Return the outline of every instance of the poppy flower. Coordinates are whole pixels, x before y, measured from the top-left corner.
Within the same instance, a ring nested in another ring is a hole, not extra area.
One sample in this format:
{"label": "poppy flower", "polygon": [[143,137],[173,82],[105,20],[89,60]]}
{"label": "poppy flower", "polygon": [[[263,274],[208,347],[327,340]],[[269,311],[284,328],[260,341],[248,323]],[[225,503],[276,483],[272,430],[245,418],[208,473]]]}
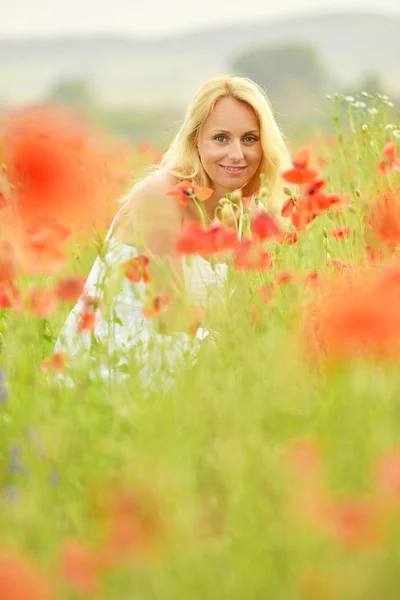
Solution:
{"label": "poppy flower", "polygon": [[140,488],[133,491],[114,486],[111,491],[107,489],[103,491],[99,515],[105,530],[105,538],[98,550],[99,562],[103,568],[112,568],[116,562],[133,559],[137,561],[142,558],[150,558],[160,549],[164,536],[164,528],[162,519],[155,496],[151,490]]}
{"label": "poppy flower", "polygon": [[286,201],[284,203],[281,210],[281,215],[282,217],[287,218],[291,217],[291,216],[299,198],[298,194],[292,196],[288,197]]}
{"label": "poppy flower", "polygon": [[44,359],[41,364],[41,370],[44,372],[48,372],[52,369],[58,373],[62,373],[64,369],[65,363],[70,360],[71,360],[71,356],[67,353],[63,352],[56,352],[51,356]]}
{"label": "poppy flower", "polygon": [[151,318],[159,315],[166,311],[169,307],[171,302],[170,296],[164,293],[156,293],[146,298],[142,311],[143,316],[147,318]]}
{"label": "poppy flower", "polygon": [[230,250],[235,247],[237,240],[237,234],[233,231],[223,227],[221,224],[216,224],[206,227],[198,222],[193,222],[183,229],[177,240],[177,251],[182,254],[198,254],[206,258],[225,251]]}
{"label": "poppy flower", "polygon": [[151,277],[147,267],[148,267],[149,261],[148,257],[144,254],[137,256],[132,258],[124,262],[120,265],[123,267],[125,275],[131,282],[138,283],[142,280],[144,284],[151,282]]}
{"label": "poppy flower", "polygon": [[275,239],[279,237],[281,233],[280,227],[274,217],[270,215],[265,211],[258,211],[252,219],[251,222],[251,231],[258,239],[262,241],[268,239]]}
{"label": "poppy flower", "polygon": [[281,271],[281,272],[277,274],[276,279],[277,284],[281,286],[296,282],[300,280],[300,276],[296,273],[288,271]]}
{"label": "poppy flower", "polygon": [[393,450],[378,459],[375,465],[375,480],[378,491],[383,497],[398,504],[400,497],[400,451]]}
{"label": "poppy flower", "polygon": [[5,240],[0,243],[0,283],[7,283],[15,280],[19,271],[19,262],[15,246],[11,244],[8,240]]}
{"label": "poppy flower", "polygon": [[369,225],[373,233],[380,240],[390,248],[394,249],[400,242],[400,190],[394,191],[389,190],[379,195],[372,204],[369,216]]}
{"label": "poppy flower", "polygon": [[281,176],[287,182],[295,184],[304,184],[309,183],[316,179],[319,175],[319,170],[309,166],[311,154],[311,146],[306,147],[302,148],[292,157],[292,168],[283,172]]}
{"label": "poppy flower", "polygon": [[378,170],[379,174],[384,175],[391,171],[400,171],[400,161],[397,156],[397,148],[395,142],[389,142],[384,145],[381,159],[378,163]]}
{"label": "poppy flower", "polygon": [[396,262],[378,271],[366,272],[361,276],[348,267],[346,278],[324,283],[320,288],[319,298],[314,306],[308,330],[313,332],[319,347],[328,360],[338,361],[364,357],[374,357],[378,359],[398,360],[400,356],[400,317],[398,309],[398,299],[400,291],[400,265]]}
{"label": "poppy flower", "polygon": [[12,281],[0,284],[0,309],[2,310],[7,309],[18,306],[19,308],[20,302],[20,294],[19,290],[15,284]]}
{"label": "poppy flower", "polygon": [[282,231],[278,240],[280,243],[290,245],[297,243],[298,239],[298,235],[296,231]]}
{"label": "poppy flower", "polygon": [[272,298],[272,290],[265,285],[261,285],[257,292],[257,302],[251,306],[251,310],[250,317],[250,321],[252,324],[257,326],[260,325],[261,319],[261,313],[260,302],[266,306]]}
{"label": "poppy flower", "polygon": [[62,578],[66,584],[76,592],[86,595],[90,595],[98,593],[100,589],[99,574],[99,565],[96,553],[75,540],[71,540],[64,542],[60,550],[60,565]]}
{"label": "poppy flower", "polygon": [[205,201],[210,198],[213,193],[213,189],[206,187],[201,187],[194,185],[191,181],[185,180],[180,182],[173,188],[167,192],[167,196],[176,196],[179,200],[182,205],[187,206],[188,201],[192,196],[198,201]]}
{"label": "poppy flower", "polygon": [[78,323],[77,329],[79,333],[86,332],[84,331],[92,332],[95,327],[97,319],[95,312],[89,308],[86,308],[81,314]]}
{"label": "poppy flower", "polygon": [[43,319],[49,316],[54,310],[57,304],[57,298],[53,289],[40,288],[40,287],[35,286],[30,288],[27,299],[27,308],[37,317]]}
{"label": "poppy flower", "polygon": [[8,116],[4,137],[4,162],[6,166],[9,183],[13,186],[13,198],[17,210],[18,220],[27,226],[41,218],[55,218],[75,231],[91,231],[94,227],[107,226],[112,218],[113,209],[109,201],[120,189],[116,181],[120,174],[111,150],[101,137],[79,118],[64,108],[47,105],[20,109],[13,112]]}
{"label": "poppy flower", "polygon": [[236,244],[233,256],[233,265],[236,270],[263,270],[271,268],[273,261],[273,256],[271,252],[260,249],[259,244],[255,244],[253,240],[248,238],[244,238]]}
{"label": "poppy flower", "polygon": [[57,283],[54,289],[56,295],[59,300],[64,301],[75,301],[79,298],[83,291],[86,279],[85,275],[78,275],[76,276],[71,276],[60,279]]}
{"label": "poppy flower", "polygon": [[342,226],[328,231],[328,235],[331,237],[335,238],[336,240],[340,240],[347,239],[351,234],[351,230],[349,226]]}
{"label": "poppy flower", "polygon": [[54,597],[51,594],[48,583],[38,571],[35,566],[26,559],[15,554],[2,551],[0,553],[0,598],[7,600],[49,600]]}
{"label": "poppy flower", "polygon": [[382,532],[379,527],[379,516],[377,508],[372,501],[357,498],[346,500],[327,500],[321,502],[319,514],[317,517],[322,528],[329,535],[345,547],[352,548],[361,548],[373,546],[379,543],[382,539]]}

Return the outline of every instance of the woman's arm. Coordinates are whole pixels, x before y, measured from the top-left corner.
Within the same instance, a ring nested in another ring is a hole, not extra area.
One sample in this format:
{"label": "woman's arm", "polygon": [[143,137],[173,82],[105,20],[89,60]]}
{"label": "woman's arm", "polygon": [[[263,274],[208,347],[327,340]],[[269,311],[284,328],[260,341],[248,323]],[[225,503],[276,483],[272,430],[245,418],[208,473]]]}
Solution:
{"label": "woman's arm", "polygon": [[158,173],[147,178],[134,187],[126,206],[115,226],[113,234],[118,240],[126,244],[135,246],[140,253],[145,252],[150,260],[149,269],[152,279],[149,285],[149,291],[167,294],[171,300],[170,308],[158,318],[162,331],[184,330],[186,326],[182,317],[186,311],[185,288],[181,257],[176,250],[176,241],[180,231],[182,219],[181,206],[176,198],[165,194],[176,184],[176,180],[166,173]]}

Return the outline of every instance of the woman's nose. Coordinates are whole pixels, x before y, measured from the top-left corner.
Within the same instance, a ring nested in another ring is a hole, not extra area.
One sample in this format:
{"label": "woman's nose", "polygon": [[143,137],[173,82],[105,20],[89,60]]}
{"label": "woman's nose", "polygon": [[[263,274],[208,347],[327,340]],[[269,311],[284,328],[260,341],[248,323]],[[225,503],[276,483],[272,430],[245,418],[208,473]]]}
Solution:
{"label": "woman's nose", "polygon": [[238,139],[238,141],[233,141],[231,145],[230,146],[228,155],[231,160],[241,160],[243,157],[243,153],[241,143]]}

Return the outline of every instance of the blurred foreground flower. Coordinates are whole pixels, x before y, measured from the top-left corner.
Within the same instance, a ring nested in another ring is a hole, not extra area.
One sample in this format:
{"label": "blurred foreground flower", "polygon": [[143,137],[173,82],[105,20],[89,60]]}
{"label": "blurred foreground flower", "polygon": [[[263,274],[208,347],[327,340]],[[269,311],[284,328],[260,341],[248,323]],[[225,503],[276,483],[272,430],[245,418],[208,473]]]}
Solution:
{"label": "blurred foreground flower", "polygon": [[33,564],[26,559],[8,552],[0,552],[0,598],[3,600],[49,600],[53,598],[51,594],[46,581],[39,573]]}
{"label": "blurred foreground flower", "polygon": [[74,232],[89,231],[94,227],[104,227],[108,225],[113,213],[113,208],[110,202],[121,190],[120,173],[116,164],[114,151],[79,118],[65,109],[49,105],[19,109],[10,114],[2,125],[4,172],[8,180],[8,190],[4,197],[9,209],[7,217],[11,224],[21,222],[26,227],[45,218],[56,218],[62,225],[70,227]]}

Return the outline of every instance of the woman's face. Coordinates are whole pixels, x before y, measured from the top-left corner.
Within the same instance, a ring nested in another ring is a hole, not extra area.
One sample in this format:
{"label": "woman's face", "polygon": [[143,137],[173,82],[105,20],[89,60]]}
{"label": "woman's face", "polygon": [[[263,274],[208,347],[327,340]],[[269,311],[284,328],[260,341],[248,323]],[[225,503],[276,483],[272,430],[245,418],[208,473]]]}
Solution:
{"label": "woman's face", "polygon": [[203,125],[198,146],[199,153],[202,164],[214,187],[222,192],[229,192],[242,187],[252,179],[260,164],[263,152],[260,137],[260,128],[258,119],[252,107],[231,97],[225,97],[218,100]]}

